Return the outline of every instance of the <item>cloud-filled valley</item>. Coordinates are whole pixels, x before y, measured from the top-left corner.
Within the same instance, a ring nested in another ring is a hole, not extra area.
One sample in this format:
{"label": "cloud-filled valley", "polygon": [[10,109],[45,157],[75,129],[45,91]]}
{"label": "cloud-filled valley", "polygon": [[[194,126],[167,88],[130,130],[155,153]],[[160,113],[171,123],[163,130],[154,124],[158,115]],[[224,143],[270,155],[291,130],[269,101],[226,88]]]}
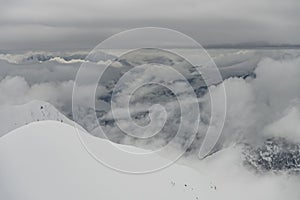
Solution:
{"label": "cloud-filled valley", "polygon": [[[299,50],[209,50],[210,54],[219,68],[223,76],[227,97],[227,113],[224,128],[216,149],[224,148],[236,143],[262,144],[267,138],[283,138],[291,143],[299,140],[297,130],[291,129],[290,125],[299,120],[299,96],[297,92],[299,85]],[[72,120],[72,91],[76,73],[82,61],[95,63],[104,62],[112,62],[116,71],[124,70],[128,64],[124,60],[116,61],[114,56],[101,53],[94,55],[90,55],[85,59],[86,53],[68,53],[62,54],[61,59],[53,59],[59,56],[52,53],[43,52],[29,53],[15,55],[11,54],[2,54],[0,90],[1,92],[0,105],[7,105],[22,104],[37,99],[51,103],[65,115]],[[148,123],[148,106],[142,107],[143,103],[149,103],[159,101],[170,108],[171,114],[162,135],[157,137],[155,142],[144,142],[126,137],[116,126],[109,113],[110,107],[109,103],[111,92],[105,85],[97,87],[97,103],[100,110],[97,110],[100,124],[104,125],[104,129],[110,133],[108,137],[119,143],[124,143],[152,148],[163,145],[175,135],[171,134],[176,132],[177,125],[176,119],[176,100],[169,95],[167,90],[159,95],[158,91],[165,91],[161,88],[151,87],[143,89],[140,95],[137,90],[134,105],[141,104],[136,113],[136,123]],[[201,118],[200,127],[206,131],[210,117],[210,96],[218,96],[220,92],[219,85],[212,86],[211,94],[207,93],[205,88],[199,93],[198,100],[201,106]],[[81,120],[76,121],[94,135],[102,136],[97,129],[97,121],[89,121],[89,117],[94,111],[89,108],[84,108],[84,103],[88,97],[87,93],[83,92],[80,96],[83,107]],[[203,133],[199,133],[190,150],[195,153],[203,140]],[[88,91],[91,86],[87,81],[84,91]],[[166,62],[166,60],[159,60],[156,62]],[[114,66],[117,62],[121,62],[118,66]],[[60,62],[62,59],[69,62]],[[162,97],[166,98],[165,104]]]}

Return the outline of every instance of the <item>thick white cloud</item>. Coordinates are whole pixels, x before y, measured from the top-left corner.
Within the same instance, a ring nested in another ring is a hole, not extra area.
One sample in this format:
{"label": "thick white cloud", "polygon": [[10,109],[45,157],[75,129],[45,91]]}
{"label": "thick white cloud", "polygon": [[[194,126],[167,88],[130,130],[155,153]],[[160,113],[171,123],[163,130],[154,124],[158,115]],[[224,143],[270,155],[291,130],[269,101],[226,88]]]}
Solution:
{"label": "thick white cloud", "polygon": [[0,105],[9,104],[21,104],[29,101],[38,99],[43,101],[50,102],[57,107],[60,108],[63,106],[71,104],[71,97],[73,85],[73,81],[67,81],[58,83],[52,82],[47,82],[38,84],[38,83],[31,85],[30,86],[24,77],[17,76],[13,77],[9,76],[0,81],[0,94],[1,92],[0,101]]}
{"label": "thick white cloud", "polygon": [[[225,144],[230,144],[240,140],[245,136],[252,134],[253,128],[257,126],[256,121],[258,117],[255,112],[255,94],[251,85],[241,78],[231,78],[224,81],[224,85],[226,93],[227,102],[219,101],[216,105],[214,104],[216,110],[221,110],[214,115],[222,115],[222,105],[226,102],[226,115],[225,122],[221,137],[221,142]],[[222,99],[222,87],[218,86],[213,89],[210,95],[208,93],[204,98],[206,103],[204,105],[204,114],[200,113],[208,118],[205,120],[208,121],[210,116],[210,98],[218,99]],[[214,126],[214,124],[211,125]]]}
{"label": "thick white cloud", "polygon": [[269,125],[265,128],[264,132],[266,136],[273,137],[279,137],[284,138],[292,142],[300,143],[300,110],[299,112],[300,107],[292,107],[292,108],[283,113],[283,115],[280,119]]}
{"label": "thick white cloud", "polygon": [[[300,58],[291,59],[275,60],[269,58],[260,61],[255,71],[256,75],[256,79],[231,78],[224,81],[227,98],[227,114],[222,136],[223,144],[228,144],[235,143],[239,141],[254,142],[259,141],[263,138],[270,137],[282,137],[292,142],[300,142],[300,134],[298,124],[300,124],[300,113],[299,115],[300,106],[299,102],[300,98],[299,88],[300,84]],[[212,90],[212,96],[218,97],[221,89],[219,86]],[[206,106],[206,113],[209,113],[209,100]],[[209,95],[204,98],[209,99]]]}

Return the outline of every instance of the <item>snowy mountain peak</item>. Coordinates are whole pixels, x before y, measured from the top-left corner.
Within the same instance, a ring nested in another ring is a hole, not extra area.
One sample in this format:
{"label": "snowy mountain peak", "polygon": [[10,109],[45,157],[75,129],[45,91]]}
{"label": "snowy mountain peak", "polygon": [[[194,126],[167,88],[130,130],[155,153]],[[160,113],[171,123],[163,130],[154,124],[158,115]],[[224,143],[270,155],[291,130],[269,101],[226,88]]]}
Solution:
{"label": "snowy mountain peak", "polygon": [[49,120],[53,120],[72,125],[74,125],[74,123],[58,111],[55,107],[48,103],[42,101],[34,100],[22,105],[4,105],[0,106],[0,118],[1,122],[0,131],[0,136],[1,136],[17,128],[28,124],[32,122],[38,121]]}

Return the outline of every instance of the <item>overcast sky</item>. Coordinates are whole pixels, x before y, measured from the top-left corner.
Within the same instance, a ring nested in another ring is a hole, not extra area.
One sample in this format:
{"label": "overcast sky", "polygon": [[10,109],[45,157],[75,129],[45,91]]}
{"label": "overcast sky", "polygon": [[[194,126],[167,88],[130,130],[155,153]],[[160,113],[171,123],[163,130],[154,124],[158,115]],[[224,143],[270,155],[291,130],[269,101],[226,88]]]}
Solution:
{"label": "overcast sky", "polygon": [[0,50],[6,50],[23,49],[27,50],[86,49],[92,48],[100,42],[111,35],[127,29],[148,26],[156,26],[175,29],[192,37],[203,45],[230,44],[249,42],[267,42],[273,44],[287,43],[292,44],[300,44],[300,0],[176,0],[83,0],[1,0],[0,11]]}

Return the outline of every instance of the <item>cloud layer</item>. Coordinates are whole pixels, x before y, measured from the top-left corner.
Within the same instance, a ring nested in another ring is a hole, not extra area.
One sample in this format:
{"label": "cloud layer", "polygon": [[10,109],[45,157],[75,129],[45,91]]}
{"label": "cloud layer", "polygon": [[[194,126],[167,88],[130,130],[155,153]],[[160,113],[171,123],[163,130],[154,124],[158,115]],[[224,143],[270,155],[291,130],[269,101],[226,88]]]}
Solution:
{"label": "cloud layer", "polygon": [[255,0],[242,3],[238,0],[214,1],[206,0],[201,1],[191,0],[180,2],[176,2],[169,0],[160,1],[156,0],[150,2],[137,0],[117,1],[91,1],[87,2],[80,0],[75,2],[70,0],[58,1],[48,0],[41,2],[36,0],[18,1],[8,1],[2,0],[0,11],[0,45],[2,50],[17,49],[71,49],[86,48],[90,49],[106,38],[118,32],[132,28],[150,26],[157,26],[175,29],[191,36],[202,44],[232,44],[248,42],[258,42],[300,44],[299,35],[300,27],[298,21],[299,17],[299,1],[295,0],[282,1],[278,0]]}

